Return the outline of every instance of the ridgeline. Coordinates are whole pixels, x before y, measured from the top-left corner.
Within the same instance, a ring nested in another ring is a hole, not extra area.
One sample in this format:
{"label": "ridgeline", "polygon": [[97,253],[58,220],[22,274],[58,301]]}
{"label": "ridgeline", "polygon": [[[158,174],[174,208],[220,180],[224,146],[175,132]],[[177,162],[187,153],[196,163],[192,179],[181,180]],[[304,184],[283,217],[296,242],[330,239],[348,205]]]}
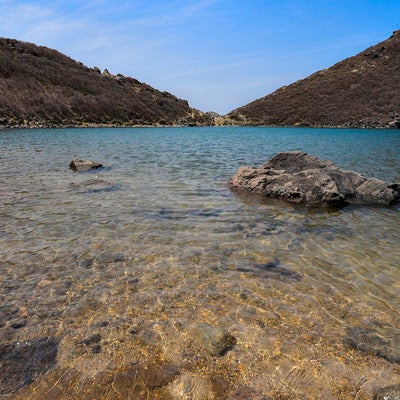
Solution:
{"label": "ridgeline", "polygon": [[285,86],[266,96],[254,101],[227,114],[219,123],[226,125],[299,126],[324,127],[389,128],[400,128],[400,31],[394,31],[390,38],[334,65],[330,68],[319,71],[286,87]]}
{"label": "ridgeline", "polygon": [[111,74],[108,70],[101,71],[96,67],[90,68],[52,49],[12,39],[0,38],[0,128],[33,127],[102,126],[188,126],[225,125],[339,127],[350,128],[400,128],[400,31],[394,31],[390,38],[326,69],[317,72],[306,78],[285,86],[266,96],[234,110],[222,117],[214,113],[204,113],[190,107],[187,101],[178,98],[167,92],[162,92],[134,78]]}
{"label": "ridgeline", "polygon": [[170,125],[209,125],[212,120],[208,115],[189,107],[188,102],[180,99],[167,92],[162,92],[133,78],[120,75],[113,75],[106,70],[102,72],[96,67],[90,68],[54,50],[41,46],[12,39],[0,38],[0,128],[29,127],[103,126],[126,126],[149,125],[157,126]]}

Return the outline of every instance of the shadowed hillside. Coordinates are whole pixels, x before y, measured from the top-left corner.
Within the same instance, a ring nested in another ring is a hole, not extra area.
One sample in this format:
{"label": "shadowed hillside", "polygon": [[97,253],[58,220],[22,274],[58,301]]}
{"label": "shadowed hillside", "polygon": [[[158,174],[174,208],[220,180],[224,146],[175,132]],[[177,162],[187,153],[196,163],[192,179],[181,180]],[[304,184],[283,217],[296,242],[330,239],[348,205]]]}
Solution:
{"label": "shadowed hillside", "polygon": [[179,99],[167,92],[161,92],[135,79],[119,75],[115,76],[105,70],[102,74],[98,68],[89,68],[54,50],[44,47],[11,39],[0,38],[0,127],[71,126],[114,125],[118,126],[145,125],[202,125],[210,123],[211,118],[197,110],[190,108],[187,101]]}
{"label": "shadowed hillside", "polygon": [[339,127],[389,127],[400,128],[400,31],[395,31],[390,38],[354,56],[344,60],[327,69],[319,71],[304,79],[277,90],[273,93],[250,103],[231,112],[223,119],[223,124],[244,125],[292,126]]}

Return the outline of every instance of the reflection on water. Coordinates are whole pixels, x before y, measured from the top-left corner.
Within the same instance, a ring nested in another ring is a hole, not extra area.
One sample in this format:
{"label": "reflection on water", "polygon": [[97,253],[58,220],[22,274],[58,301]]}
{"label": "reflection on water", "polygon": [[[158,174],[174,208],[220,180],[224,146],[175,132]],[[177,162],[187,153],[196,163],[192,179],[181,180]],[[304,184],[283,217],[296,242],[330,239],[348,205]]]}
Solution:
{"label": "reflection on water", "polygon": [[[63,398],[271,399],[368,399],[376,389],[400,382],[399,256],[400,228],[400,208],[348,207],[342,210],[314,210],[232,194],[225,184],[240,164],[258,165],[282,150],[302,150],[330,160],[343,167],[390,181],[400,181],[400,131],[237,128],[154,129],[74,129],[0,132],[0,244],[1,292],[0,337],[4,354],[9,354],[12,343],[27,342],[32,350],[38,338],[53,337],[58,348],[56,361],[29,377],[20,373],[10,385],[7,367],[3,373],[0,398]],[[226,328],[238,341],[223,357],[213,357],[203,351],[192,328],[200,321]],[[89,158],[107,165],[104,170],[80,174],[67,169],[72,158]],[[21,370],[21,361],[8,367]]]}

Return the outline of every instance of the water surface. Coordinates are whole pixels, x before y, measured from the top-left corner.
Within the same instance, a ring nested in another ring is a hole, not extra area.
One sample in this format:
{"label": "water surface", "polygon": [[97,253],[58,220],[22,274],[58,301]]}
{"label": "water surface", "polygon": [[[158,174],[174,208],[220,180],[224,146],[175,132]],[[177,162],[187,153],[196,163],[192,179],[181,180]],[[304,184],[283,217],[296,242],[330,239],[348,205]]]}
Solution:
{"label": "water surface", "polygon": [[[262,398],[310,398],[337,399],[369,398],[376,388],[400,381],[399,257],[400,229],[400,207],[347,207],[341,210],[317,210],[233,194],[226,184],[239,165],[260,165],[279,151],[302,150],[368,176],[400,183],[400,130],[229,128],[125,128],[121,129],[77,129],[17,130],[0,132],[0,226],[1,310],[0,339],[5,343],[51,335],[61,339],[56,368],[24,387],[15,398],[45,398],[51,387],[53,398],[94,398],[95,394],[75,383],[85,378],[90,385],[100,387],[104,398],[192,398]],[[140,366],[173,364],[175,373],[161,385],[146,386],[147,395],[127,391],[125,382],[114,390],[103,378],[107,370],[116,382],[133,361]],[[224,327],[237,338],[237,345],[218,360],[202,353],[191,328],[200,321]],[[100,354],[76,353],[76,341],[93,331],[102,333]],[[67,167],[73,158],[91,159],[105,164],[105,169],[87,173],[74,173]],[[58,388],[74,386],[74,394]],[[361,336],[367,344],[355,349]]]}

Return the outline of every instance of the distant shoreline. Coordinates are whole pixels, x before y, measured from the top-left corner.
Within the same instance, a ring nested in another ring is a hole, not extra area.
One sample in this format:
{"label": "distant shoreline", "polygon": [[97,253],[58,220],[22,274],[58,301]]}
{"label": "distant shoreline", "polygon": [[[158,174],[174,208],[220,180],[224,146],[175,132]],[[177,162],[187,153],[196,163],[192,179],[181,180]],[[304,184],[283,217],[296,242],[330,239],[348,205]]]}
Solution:
{"label": "distant shoreline", "polygon": [[86,124],[44,125],[39,124],[9,125],[0,125],[0,131],[11,130],[19,130],[26,129],[24,130],[45,129],[69,129],[92,128],[189,128],[222,127],[227,127],[244,128],[248,127],[267,128],[293,128],[326,129],[373,129],[396,130],[400,130],[400,128],[393,126],[371,126],[367,125],[355,126],[345,126],[341,125],[335,126],[318,126],[296,125],[260,125],[250,124],[246,125],[236,124],[213,124],[209,125],[197,124],[189,124],[183,125],[174,124],[170,125],[154,124],[150,125],[146,124],[131,125],[127,124],[102,124],[88,123]]}

